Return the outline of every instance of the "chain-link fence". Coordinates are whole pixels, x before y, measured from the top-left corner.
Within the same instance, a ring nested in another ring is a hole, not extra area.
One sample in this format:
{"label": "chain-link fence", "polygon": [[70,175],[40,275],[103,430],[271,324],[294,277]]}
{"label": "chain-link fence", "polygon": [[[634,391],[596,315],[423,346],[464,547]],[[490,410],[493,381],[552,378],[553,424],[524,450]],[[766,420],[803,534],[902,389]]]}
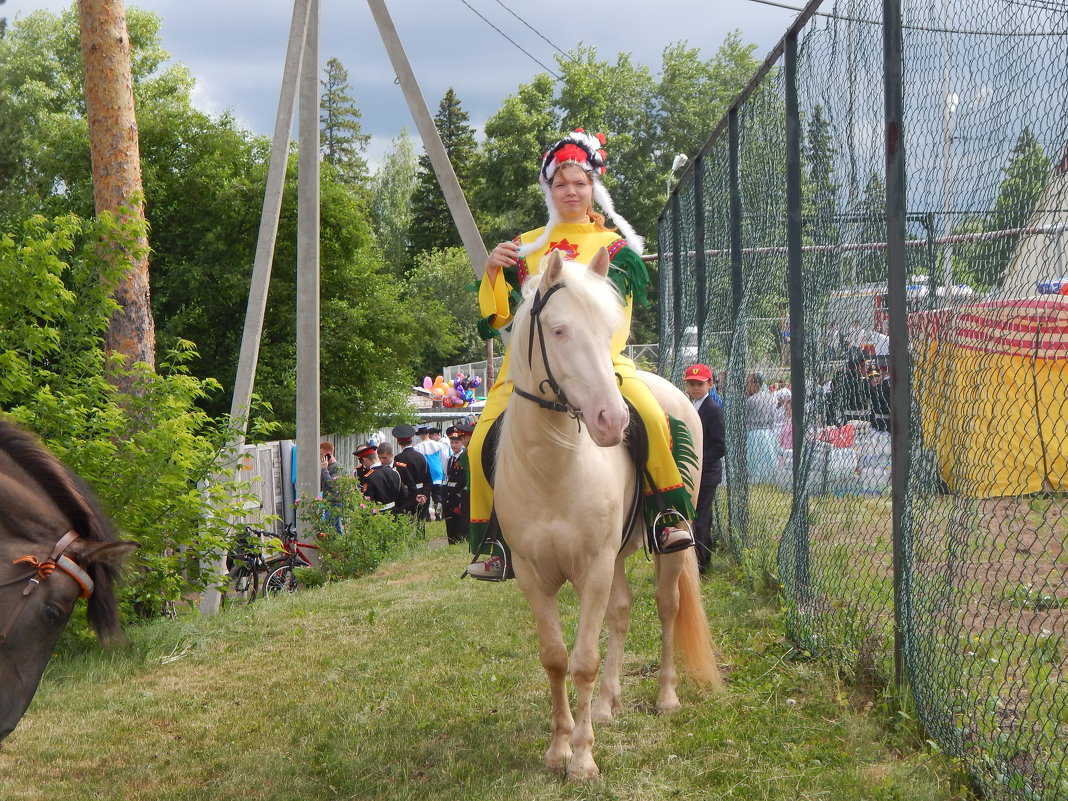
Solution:
{"label": "chain-link fence", "polygon": [[[708,362],[719,379],[727,430],[725,539],[746,572],[781,586],[792,636],[800,647],[832,657],[855,674],[859,687],[906,681],[927,734],[966,765],[988,797],[1068,800],[1068,515],[1068,151],[1068,3],[1051,0],[938,0],[906,3],[884,23],[880,0],[812,1],[684,173],[660,219],[661,333],[659,370],[676,381],[692,361]],[[900,42],[904,79],[895,68],[895,42]],[[903,157],[905,193],[893,170]]]}

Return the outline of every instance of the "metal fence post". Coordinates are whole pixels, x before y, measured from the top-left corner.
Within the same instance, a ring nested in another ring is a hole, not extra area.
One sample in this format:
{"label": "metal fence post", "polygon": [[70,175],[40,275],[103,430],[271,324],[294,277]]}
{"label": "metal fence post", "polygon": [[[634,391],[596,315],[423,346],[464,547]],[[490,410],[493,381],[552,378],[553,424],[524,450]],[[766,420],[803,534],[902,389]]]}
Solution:
{"label": "metal fence post", "polygon": [[797,87],[797,30],[787,33],[785,44],[785,70],[787,224],[788,274],[787,278],[790,333],[790,373],[792,402],[792,466],[795,531],[795,550],[798,590],[800,597],[807,596],[810,583],[810,571],[808,529],[808,494],[799,491],[802,457],[805,439],[805,415],[806,397],[804,363],[804,295],[802,242],[801,129]]}
{"label": "metal fence post", "polygon": [[696,297],[695,302],[697,356],[696,361],[704,362],[706,353],[704,332],[706,327],[707,305],[706,247],[703,172],[704,155],[698,155],[695,160],[693,178],[694,212],[694,237],[695,259],[694,264]]}
{"label": "metal fence post", "polygon": [[884,0],[883,8],[886,180],[887,251],[891,396],[891,475],[894,599],[894,667],[896,685],[902,689],[906,679],[903,655],[905,615],[903,610],[906,561],[905,547],[907,484],[911,449],[910,409],[911,387],[906,286],[907,282],[906,223],[906,172],[903,110],[901,0]]}

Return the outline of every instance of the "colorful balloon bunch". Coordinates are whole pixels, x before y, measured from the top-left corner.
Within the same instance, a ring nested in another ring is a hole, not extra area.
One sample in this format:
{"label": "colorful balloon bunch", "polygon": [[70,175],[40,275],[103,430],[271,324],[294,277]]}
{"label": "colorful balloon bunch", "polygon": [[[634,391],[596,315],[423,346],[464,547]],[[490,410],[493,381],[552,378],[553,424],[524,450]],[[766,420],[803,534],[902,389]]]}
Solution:
{"label": "colorful balloon bunch", "polygon": [[443,406],[451,408],[456,407],[465,407],[475,400],[474,389],[481,385],[481,380],[479,376],[466,377],[463,373],[458,373],[450,384],[446,384],[443,377],[439,375],[433,380],[428,376],[423,379],[423,388],[428,390],[433,400],[440,400]]}

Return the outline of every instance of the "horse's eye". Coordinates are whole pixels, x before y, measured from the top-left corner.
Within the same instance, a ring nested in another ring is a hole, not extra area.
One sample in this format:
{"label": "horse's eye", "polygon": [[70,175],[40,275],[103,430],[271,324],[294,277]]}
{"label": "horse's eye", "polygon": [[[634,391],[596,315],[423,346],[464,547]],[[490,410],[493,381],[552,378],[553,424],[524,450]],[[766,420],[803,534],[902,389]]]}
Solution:
{"label": "horse's eye", "polygon": [[49,623],[55,625],[61,625],[65,623],[67,618],[67,613],[59,605],[48,601],[45,605],[45,615]]}
{"label": "horse's eye", "polygon": [[567,333],[567,328],[564,326],[557,326],[552,329],[553,335],[557,338],[563,338]]}

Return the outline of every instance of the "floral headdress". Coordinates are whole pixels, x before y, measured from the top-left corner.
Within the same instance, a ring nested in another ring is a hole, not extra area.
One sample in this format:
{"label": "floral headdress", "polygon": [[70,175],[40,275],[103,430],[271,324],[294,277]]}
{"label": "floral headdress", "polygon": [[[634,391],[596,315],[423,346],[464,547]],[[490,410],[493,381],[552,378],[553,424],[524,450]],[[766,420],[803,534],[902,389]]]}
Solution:
{"label": "floral headdress", "polygon": [[520,255],[525,256],[537,251],[547,243],[553,227],[559,222],[551,197],[551,182],[559,168],[566,165],[578,165],[591,177],[593,189],[593,199],[621,232],[631,248],[640,255],[643,251],[644,241],[615,209],[610,195],[599,178],[607,172],[607,155],[604,147],[606,140],[604,133],[592,135],[579,128],[553,144],[543,156],[539,176],[539,184],[545,196],[549,217],[542,235],[535,241],[520,247]]}

